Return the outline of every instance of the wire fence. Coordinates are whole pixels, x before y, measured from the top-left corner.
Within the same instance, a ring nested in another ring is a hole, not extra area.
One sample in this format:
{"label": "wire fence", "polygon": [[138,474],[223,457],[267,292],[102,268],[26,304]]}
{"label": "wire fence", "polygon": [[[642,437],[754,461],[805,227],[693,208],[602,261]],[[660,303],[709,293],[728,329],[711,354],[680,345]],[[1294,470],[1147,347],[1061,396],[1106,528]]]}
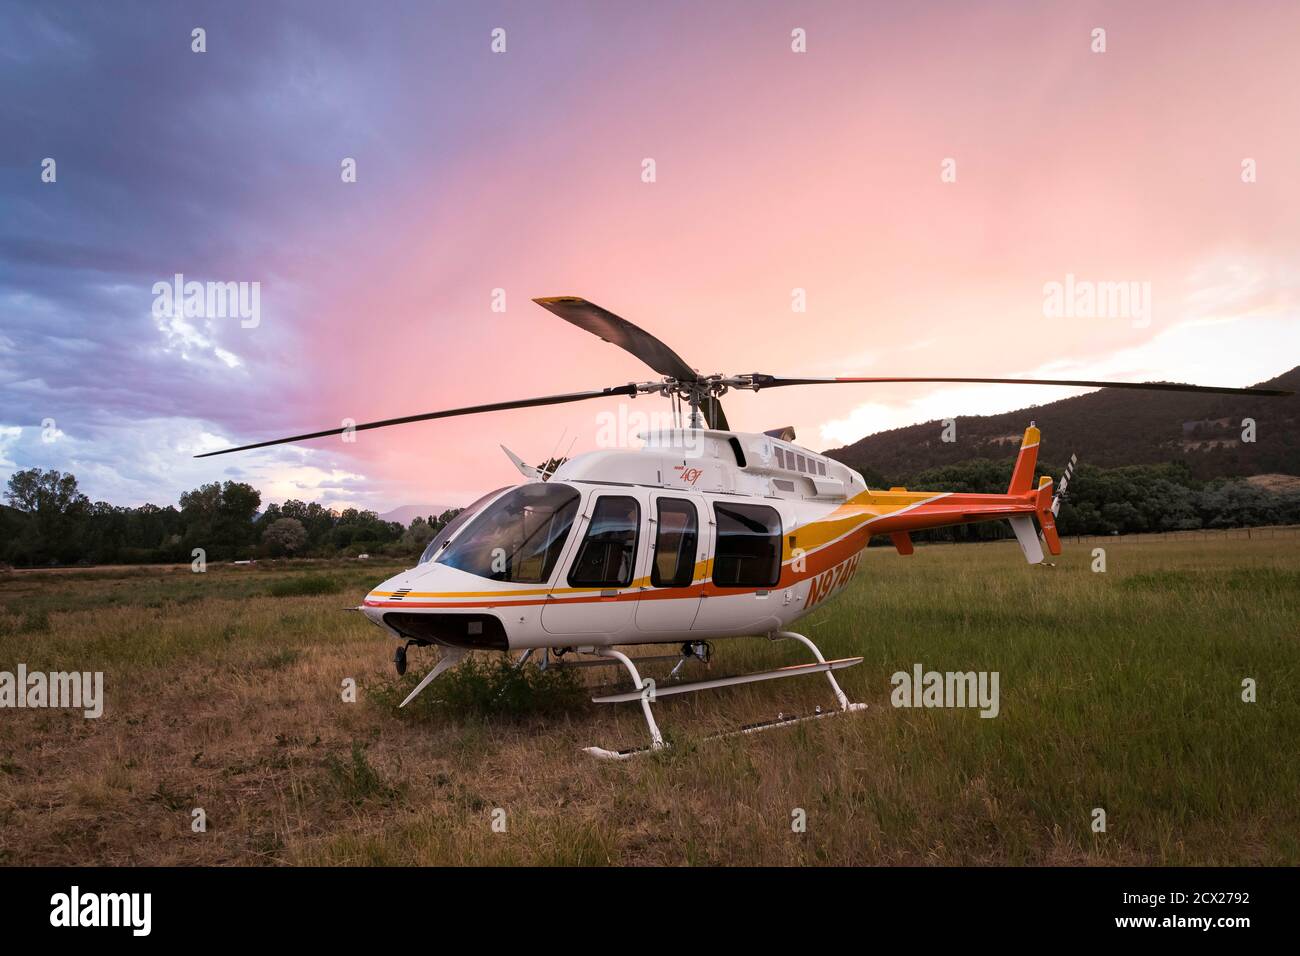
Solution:
{"label": "wire fence", "polygon": [[[1122,541],[1132,543],[1198,541],[1300,539],[1300,525],[1279,525],[1247,527],[1142,533],[1137,532],[1089,535],[1061,535],[1061,541],[1068,544],[1107,543]],[[1009,528],[988,527],[981,530],[980,538],[927,539],[924,532],[914,535],[916,543],[934,545],[962,545],[1016,540]],[[878,536],[872,542],[876,547],[889,545],[888,537]]]}
{"label": "wire fence", "polygon": [[1094,542],[1113,542],[1118,539],[1137,542],[1245,540],[1265,540],[1295,538],[1300,537],[1300,525],[1285,525],[1236,528],[1206,529],[1144,533],[1133,533],[1106,535],[1080,535],[1062,536],[1062,540],[1078,544]]}

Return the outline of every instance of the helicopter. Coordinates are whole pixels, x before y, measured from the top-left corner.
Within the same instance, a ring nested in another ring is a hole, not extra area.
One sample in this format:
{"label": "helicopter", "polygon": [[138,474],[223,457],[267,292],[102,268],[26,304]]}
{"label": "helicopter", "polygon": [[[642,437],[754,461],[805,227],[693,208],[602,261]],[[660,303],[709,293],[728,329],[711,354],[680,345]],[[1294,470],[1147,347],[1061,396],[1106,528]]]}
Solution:
{"label": "helicopter", "polygon": [[[541,666],[622,666],[632,683],[629,691],[593,697],[595,703],[639,703],[650,736],[649,746],[623,749],[583,748],[597,758],[622,759],[666,746],[651,705],[662,697],[820,673],[828,679],[835,705],[806,715],[781,715],[716,736],[760,731],[865,708],[847,698],[834,673],[862,662],[862,656],[827,660],[812,639],[792,629],[796,622],[842,594],[858,572],[863,551],[875,535],[887,536],[899,555],[913,554],[912,532],[952,525],[1006,520],[1030,565],[1062,552],[1055,519],[1077,458],[1072,456],[1058,490],[1048,475],[1033,484],[1041,433],[1032,421],[1025,431],[1005,494],[978,494],[870,488],[859,471],[796,444],[792,426],[754,433],[730,430],[720,399],[728,392],[798,386],[909,383],[996,383],[1272,396],[1292,394],[1278,389],[1056,379],[941,377],[785,377],[759,373],[702,375],[656,336],[579,296],[533,299],[561,319],[635,355],[660,377],[644,382],[431,412],[334,428],[208,452],[203,457],[441,418],[594,400],[657,395],[673,402],[672,427],[643,431],[639,449],[597,449],[539,469],[502,447],[525,481],[487,493],[462,511],[431,539],[415,566],[374,587],[356,609],[398,642],[393,659],[399,676],[406,671],[408,647],[437,647],[441,657],[399,706],[405,707],[440,675],[474,651],[515,652],[520,667],[541,651]],[[710,663],[714,640],[759,636],[802,643],[813,659],[806,663],[722,678],[674,683],[685,662]],[[676,660],[666,681],[647,679],[620,646],[677,645],[678,653],[638,660]]]}

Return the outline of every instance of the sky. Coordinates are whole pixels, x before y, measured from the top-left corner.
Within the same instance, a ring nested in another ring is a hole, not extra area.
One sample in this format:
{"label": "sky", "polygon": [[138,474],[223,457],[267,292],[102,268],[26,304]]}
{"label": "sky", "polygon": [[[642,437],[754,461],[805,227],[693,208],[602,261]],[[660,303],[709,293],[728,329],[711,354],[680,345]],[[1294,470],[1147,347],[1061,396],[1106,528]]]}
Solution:
{"label": "sky", "polygon": [[[1300,363],[1300,5],[1292,3],[510,3],[160,3],[7,3],[0,8],[0,480],[30,466],[72,472],[90,498],[125,505],[174,503],[181,492],[211,481],[250,481],[268,502],[296,498],[383,511],[407,503],[458,505],[519,478],[499,444],[534,462],[607,444],[668,410],[662,399],[608,400],[415,424],[210,459],[194,453],[357,422],[654,378],[637,360],[532,304],[533,296],[581,295],[652,331],[703,372],[835,375],[1047,376],[1254,385]],[[819,450],[912,422],[1009,410],[1078,393],[1048,388],[843,385],[726,396],[733,429],[795,426],[802,444]],[[188,314],[160,300],[175,275],[199,284],[242,283],[250,307],[237,316],[204,305]]]}

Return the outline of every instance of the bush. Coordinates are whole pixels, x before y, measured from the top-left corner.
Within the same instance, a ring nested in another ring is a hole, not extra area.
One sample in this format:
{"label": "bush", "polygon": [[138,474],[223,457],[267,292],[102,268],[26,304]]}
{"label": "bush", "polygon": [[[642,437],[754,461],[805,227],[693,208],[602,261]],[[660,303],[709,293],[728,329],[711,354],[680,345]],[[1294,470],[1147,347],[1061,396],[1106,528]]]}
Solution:
{"label": "bush", "polygon": [[[508,656],[503,655],[487,661],[471,655],[442,675],[400,714],[427,716],[436,711],[458,714],[491,714],[511,718],[534,714],[553,714],[567,712],[587,702],[584,686],[573,669],[548,668],[544,670],[532,665],[516,668]],[[376,690],[373,696],[381,705],[396,708],[423,675],[411,674]]]}
{"label": "bush", "polygon": [[388,802],[399,796],[399,789],[387,783],[382,776],[370,763],[360,742],[353,742],[350,761],[341,760],[333,753],[327,754],[324,761],[327,789],[339,798],[350,804],[357,805],[373,797]]}
{"label": "bush", "polygon": [[320,574],[305,574],[274,582],[270,586],[269,592],[271,596],[280,597],[305,596],[338,593],[343,587],[336,578]]}

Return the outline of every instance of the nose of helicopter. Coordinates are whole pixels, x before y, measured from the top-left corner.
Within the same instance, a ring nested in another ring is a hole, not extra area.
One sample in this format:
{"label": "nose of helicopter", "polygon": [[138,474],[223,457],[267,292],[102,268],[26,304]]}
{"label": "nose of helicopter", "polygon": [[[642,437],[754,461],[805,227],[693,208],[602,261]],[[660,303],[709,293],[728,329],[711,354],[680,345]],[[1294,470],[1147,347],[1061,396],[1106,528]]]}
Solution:
{"label": "nose of helicopter", "polygon": [[361,609],[369,620],[391,632],[395,637],[420,643],[469,648],[503,650],[510,646],[503,620],[466,592],[481,588],[474,579],[457,570],[438,566],[422,566],[401,573],[376,586],[366,597]]}
{"label": "nose of helicopter", "polygon": [[380,623],[383,613],[391,607],[408,601],[417,591],[421,593],[430,590],[426,586],[429,575],[422,573],[425,569],[419,567],[405,570],[374,586],[364,599],[362,609],[371,620]]}

